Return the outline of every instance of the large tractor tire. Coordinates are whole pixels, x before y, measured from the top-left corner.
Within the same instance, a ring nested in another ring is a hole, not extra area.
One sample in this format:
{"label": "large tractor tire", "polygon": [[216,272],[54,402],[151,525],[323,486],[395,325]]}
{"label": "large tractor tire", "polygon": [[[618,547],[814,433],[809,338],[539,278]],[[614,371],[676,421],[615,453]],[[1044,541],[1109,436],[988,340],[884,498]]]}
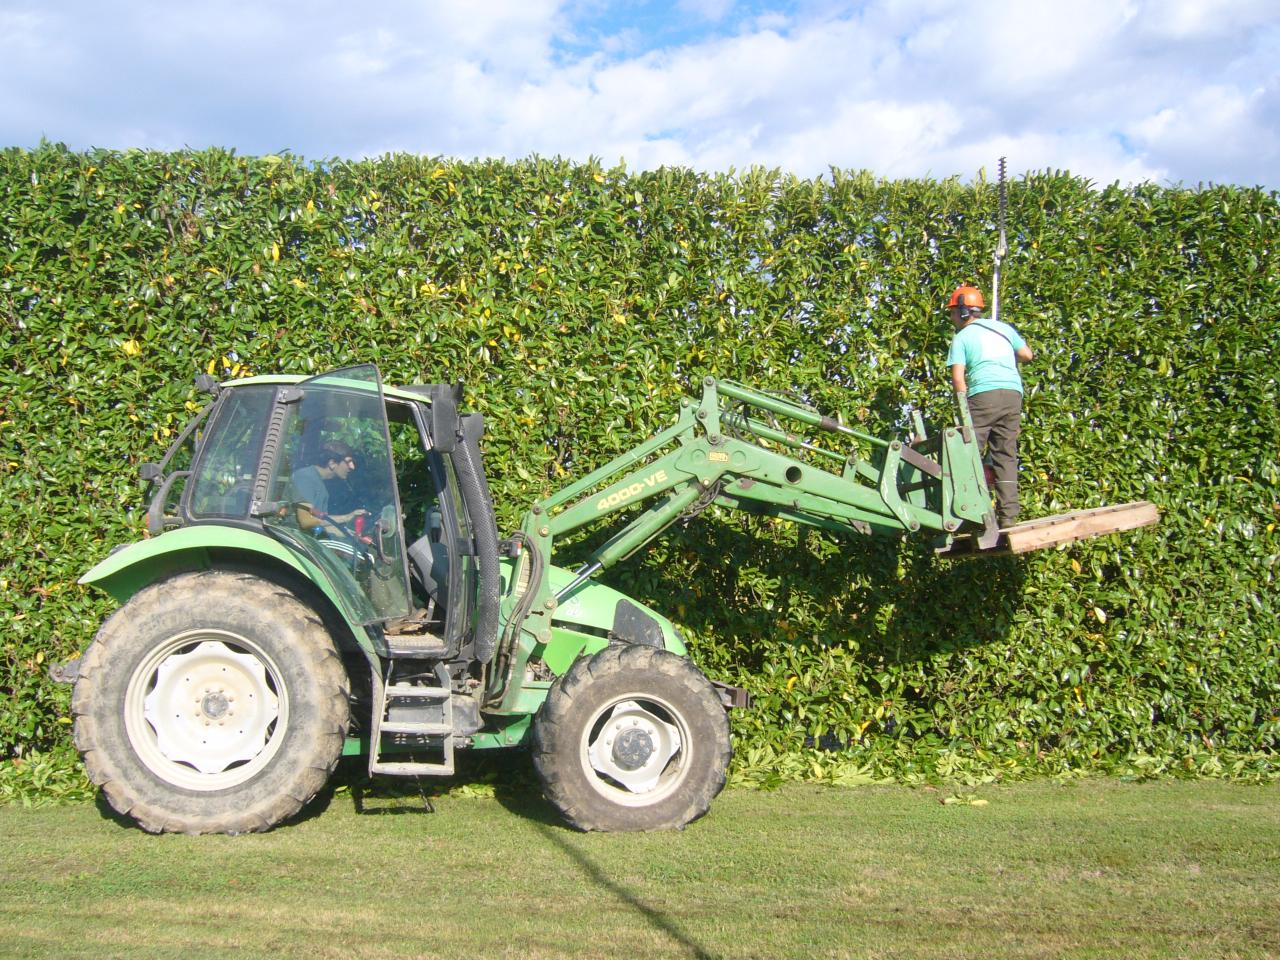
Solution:
{"label": "large tractor tire", "polygon": [[532,728],[533,760],[547,798],[570,824],[582,830],[637,831],[680,828],[704,814],[724,785],[731,751],[727,716],[712,685],[688,660],[654,647],[617,643],[592,656],[581,658],[553,684]]}
{"label": "large tractor tire", "polygon": [[267,830],[295,814],[324,787],[341,753],[348,723],[347,676],[330,637],[315,612],[282,587],[245,573],[207,571],[177,576],[141,590],[105,623],[82,659],[72,701],[75,741],[91,780],[101,788],[110,805],[149,832],[238,833]]}

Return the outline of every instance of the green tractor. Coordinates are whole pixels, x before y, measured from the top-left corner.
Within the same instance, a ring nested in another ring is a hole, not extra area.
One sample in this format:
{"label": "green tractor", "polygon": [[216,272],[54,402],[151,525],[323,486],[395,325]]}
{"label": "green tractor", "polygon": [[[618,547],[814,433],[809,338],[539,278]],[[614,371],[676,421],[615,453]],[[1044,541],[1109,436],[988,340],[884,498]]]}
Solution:
{"label": "green tractor", "polygon": [[[375,366],[357,366],[310,378],[275,376],[198,384],[213,398],[142,478],[152,483],[147,539],[115,550],[82,578],[120,602],[81,658],[69,665],[75,742],[90,776],[114,808],[152,832],[231,833],[266,830],[289,818],[321,790],[343,755],[367,754],[370,775],[448,776],[458,751],[528,746],[547,797],[570,824],[587,831],[677,828],[704,814],[725,781],[731,750],[727,709],[747,705],[744,691],[708,680],[689,660],[679,632],[665,616],[592,579],[597,572],[634,553],[672,524],[716,504],[855,535],[931,531],[946,545],[993,549],[999,542],[977,446],[965,424],[926,438],[919,417],[911,442],[878,440],[842,425],[796,402],[707,378],[701,400],[685,399],[675,425],[527,511],[519,531],[500,539],[481,454],[482,417],[461,412],[461,386],[385,387]],[[609,518],[625,522],[578,569],[566,570],[551,562],[556,539]],[[843,436],[852,452],[834,453],[797,434],[797,425]]]}

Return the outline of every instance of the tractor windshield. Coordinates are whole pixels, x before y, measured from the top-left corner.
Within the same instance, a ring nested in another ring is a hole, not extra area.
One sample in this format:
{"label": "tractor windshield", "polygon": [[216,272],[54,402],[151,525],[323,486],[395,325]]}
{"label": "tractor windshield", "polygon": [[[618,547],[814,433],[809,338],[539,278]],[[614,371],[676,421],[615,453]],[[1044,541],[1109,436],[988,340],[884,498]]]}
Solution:
{"label": "tractor windshield", "polygon": [[400,508],[380,379],[375,366],[367,365],[332,372],[303,382],[284,408],[286,415],[272,474],[271,500],[280,506],[265,520],[272,530],[326,570],[356,620],[365,624],[402,618],[410,613],[410,596]]}

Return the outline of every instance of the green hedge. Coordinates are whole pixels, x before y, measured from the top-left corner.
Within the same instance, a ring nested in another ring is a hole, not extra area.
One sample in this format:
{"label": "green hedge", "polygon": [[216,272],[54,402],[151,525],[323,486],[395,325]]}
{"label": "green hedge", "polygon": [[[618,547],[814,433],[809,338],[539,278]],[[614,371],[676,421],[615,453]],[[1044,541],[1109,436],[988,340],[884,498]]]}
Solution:
{"label": "green hedge", "polygon": [[[302,372],[371,359],[394,381],[463,379],[489,426],[486,451],[502,528],[512,530],[525,505],[669,424],[679,400],[706,373],[793,393],[876,434],[901,433],[906,405],[923,409],[933,424],[952,419],[943,360],[951,331],[940,304],[960,280],[988,287],[996,194],[990,182],[887,181],[842,170],[812,181],[761,170],[726,176],[672,170],[638,173],[558,160],[472,161],[396,156],[358,163],[222,153],[75,152],[52,145],[0,153],[0,494],[8,518],[0,548],[0,756],[31,769],[69,769],[65,692],[45,679],[47,662],[76,655],[110,607],[75,584],[80,573],[144,525],[136,464],[156,457],[195,407],[194,373]],[[1280,721],[1276,573],[1280,436],[1274,346],[1280,339],[1277,194],[1237,188],[1100,187],[1064,173],[1042,172],[1011,183],[1002,312],[1032,343],[1023,448],[1025,518],[1146,497],[1162,508],[1160,528],[1009,560],[940,561],[925,541],[840,540],[742,516],[710,513],[609,574],[609,581],[674,616],[709,673],[752,689],[758,706],[735,717],[740,778],[985,777],[1071,769],[1274,776]]]}

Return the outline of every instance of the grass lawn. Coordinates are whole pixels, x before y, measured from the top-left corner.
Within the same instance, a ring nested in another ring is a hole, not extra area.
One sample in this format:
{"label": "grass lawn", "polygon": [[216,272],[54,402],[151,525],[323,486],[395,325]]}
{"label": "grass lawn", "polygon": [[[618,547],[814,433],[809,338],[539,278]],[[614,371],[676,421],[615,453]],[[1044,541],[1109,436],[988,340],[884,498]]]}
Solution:
{"label": "grass lawn", "polygon": [[564,829],[541,799],[527,792],[493,799],[442,796],[428,814],[421,802],[340,792],[307,810],[305,819],[267,834],[239,837],[149,836],[91,805],[38,809],[0,807],[0,957],[187,958],[626,957],[1280,957],[1280,785],[1086,780],[1065,785],[1042,782],[978,788],[945,805],[950,791],[893,787],[829,788],[793,786],[773,792],[727,791],[708,816],[679,834],[583,835]]}

